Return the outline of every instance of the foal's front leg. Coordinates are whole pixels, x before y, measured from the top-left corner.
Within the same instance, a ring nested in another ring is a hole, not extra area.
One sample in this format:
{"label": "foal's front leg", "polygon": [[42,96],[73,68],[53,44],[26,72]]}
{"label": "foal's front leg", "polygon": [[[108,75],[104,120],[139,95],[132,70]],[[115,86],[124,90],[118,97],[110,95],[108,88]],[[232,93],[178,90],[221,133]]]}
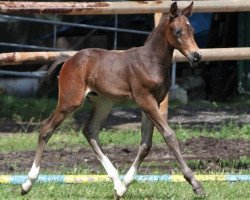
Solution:
{"label": "foal's front leg", "polygon": [[139,105],[143,105],[142,109],[143,109],[145,113],[147,113],[150,118],[153,122],[155,126],[159,131],[162,135],[166,143],[170,149],[174,154],[176,159],[180,165],[180,167],[185,179],[191,184],[193,189],[196,194],[201,195],[205,194],[205,193],[202,186],[194,176],[192,171],[187,165],[182,156],[179,148],[179,144],[176,137],[175,133],[168,125],[166,121],[162,115],[158,107],[158,105],[156,101],[152,96],[149,95],[143,98],[144,103],[138,102]]}
{"label": "foal's front leg", "polygon": [[135,175],[136,175],[139,168],[143,160],[148,154],[151,148],[152,144],[152,138],[153,130],[154,126],[152,122],[143,111],[142,113],[141,134],[142,134],[141,142],[138,153],[132,165],[127,173],[124,178],[124,184],[128,187],[134,179]]}
{"label": "foal's front leg", "polygon": [[92,110],[88,123],[87,122],[85,129],[84,127],[83,133],[87,140],[97,156],[98,159],[101,163],[105,169],[109,177],[113,182],[114,184],[114,188],[116,195],[117,199],[123,196],[127,189],[120,179],[119,176],[117,169],[116,169],[106,155],[104,155],[103,151],[100,144],[98,134],[100,129],[103,122],[106,118],[110,111],[112,107],[112,102],[108,101],[109,100],[99,97],[97,97],[92,99],[93,103],[94,103],[94,107]]}

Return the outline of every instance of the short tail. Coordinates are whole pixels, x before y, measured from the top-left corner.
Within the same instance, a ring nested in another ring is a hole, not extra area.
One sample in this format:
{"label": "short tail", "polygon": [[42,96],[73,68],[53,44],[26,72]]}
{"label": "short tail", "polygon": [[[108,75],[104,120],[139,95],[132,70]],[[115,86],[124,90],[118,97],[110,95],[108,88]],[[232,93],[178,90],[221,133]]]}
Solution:
{"label": "short tail", "polygon": [[37,96],[40,97],[57,97],[58,93],[58,76],[63,65],[66,60],[72,56],[66,55],[61,55],[50,65],[49,69],[45,75],[40,81],[39,86],[37,92]]}

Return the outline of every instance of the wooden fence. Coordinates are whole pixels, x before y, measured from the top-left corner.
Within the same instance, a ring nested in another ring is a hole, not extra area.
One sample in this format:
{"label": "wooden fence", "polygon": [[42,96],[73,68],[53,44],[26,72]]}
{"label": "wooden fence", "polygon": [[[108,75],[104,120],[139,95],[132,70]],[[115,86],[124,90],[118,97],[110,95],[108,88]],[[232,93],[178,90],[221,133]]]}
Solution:
{"label": "wooden fence", "polygon": [[[168,12],[172,1],[163,1],[157,0],[155,1],[145,1],[111,2],[58,2],[16,2],[10,1],[0,2],[0,14],[15,14],[19,13],[24,14],[52,14],[75,15],[87,15],[94,14],[92,15],[107,14],[123,14],[146,13]],[[21,52],[19,53],[4,53],[0,54],[0,66],[7,65],[13,65],[32,62],[41,62],[52,61],[57,56],[63,54],[71,55],[75,52]],[[232,0],[208,1],[194,1],[194,12],[243,12],[250,11],[250,1],[244,0]],[[203,56],[202,61],[240,60],[250,59],[250,48],[245,48],[201,49]],[[186,61],[186,58],[176,51],[174,51],[173,61],[180,62]],[[178,4],[180,8],[183,8],[190,4],[190,1],[180,1]]]}
{"label": "wooden fence", "polygon": [[[112,2],[26,2],[4,1],[0,1],[0,13],[5,14],[52,14],[75,15],[88,15],[111,14],[135,14],[164,12],[168,12],[172,1],[167,1],[157,0],[155,1],[134,1]],[[225,0],[213,1],[195,1],[194,6],[194,12],[245,12],[250,10],[250,0]],[[178,4],[180,8],[184,8],[190,4],[190,1],[179,1]]]}
{"label": "wooden fence", "polygon": [[[45,63],[50,62],[54,60],[59,56],[65,55],[70,56],[74,55],[77,51],[56,51],[52,52],[24,52],[4,53],[0,54],[0,66],[13,65],[30,64],[41,63]],[[205,49],[201,49],[202,57],[202,61],[214,61],[237,60],[250,60],[250,47],[243,47],[239,48],[223,48]],[[173,62],[187,62],[187,58],[182,55],[179,51],[175,50],[173,56]]]}

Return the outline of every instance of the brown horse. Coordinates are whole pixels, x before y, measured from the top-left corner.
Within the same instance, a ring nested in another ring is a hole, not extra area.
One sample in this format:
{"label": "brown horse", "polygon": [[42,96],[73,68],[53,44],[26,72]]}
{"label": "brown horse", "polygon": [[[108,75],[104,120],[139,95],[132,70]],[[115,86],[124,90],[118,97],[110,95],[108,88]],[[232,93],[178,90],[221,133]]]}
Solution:
{"label": "brown horse", "polygon": [[[193,3],[181,11],[177,7],[176,1],[171,6],[169,15],[163,15],[159,24],[149,36],[144,46],[127,50],[122,52],[99,49],[85,49],[80,51],[65,62],[61,70],[59,80],[59,98],[57,106],[51,116],[42,122],[35,158],[26,182],[22,184],[22,194],[29,192],[34,182],[38,177],[40,168],[42,155],[46,144],[54,131],[66,117],[80,107],[88,94],[93,104],[93,109],[88,122],[84,128],[83,133],[92,148],[114,184],[115,193],[117,198],[122,197],[135,176],[143,160],[147,155],[151,147],[152,141],[152,135],[154,126],[159,130],[170,149],[174,154],[179,164],[185,178],[192,186],[195,193],[202,196],[204,193],[202,186],[196,179],[184,160],[180,152],[179,145],[174,132],[168,125],[164,116],[159,109],[159,105],[166,95],[169,89],[169,70],[174,49],[177,49],[187,57],[191,64],[197,64],[201,59],[201,55],[193,37],[194,30],[186,17],[190,15],[192,11]],[[114,102],[132,100],[142,111],[142,138],[138,153],[131,167],[125,176],[123,181],[120,180],[118,172],[104,153],[100,145],[98,137],[98,133],[103,122],[109,113]]]}

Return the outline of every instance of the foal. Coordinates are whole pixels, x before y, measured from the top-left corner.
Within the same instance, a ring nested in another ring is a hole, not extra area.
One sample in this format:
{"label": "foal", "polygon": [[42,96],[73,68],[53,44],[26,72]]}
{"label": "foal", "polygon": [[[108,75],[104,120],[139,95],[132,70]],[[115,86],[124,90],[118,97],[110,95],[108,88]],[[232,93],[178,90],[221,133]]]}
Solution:
{"label": "foal", "polygon": [[[83,133],[92,148],[114,184],[115,193],[117,198],[122,197],[135,176],[143,160],[147,155],[151,147],[152,141],[152,135],[154,126],[159,130],[170,149],[174,154],[179,164],[185,178],[192,186],[195,193],[202,196],[204,193],[202,186],[196,179],[184,160],[180,152],[179,145],[174,132],[169,126],[159,109],[159,105],[166,95],[169,89],[169,70],[174,49],[178,49],[183,54],[187,57],[191,64],[197,64],[201,59],[201,55],[193,37],[193,29],[186,17],[190,15],[192,11],[193,3],[180,12],[176,2],[171,5],[169,14],[162,17],[160,23],[149,36],[144,46],[127,50],[123,52],[111,51],[100,49],[85,49],[80,51],[66,61],[61,70],[59,80],[59,98],[57,106],[51,116],[42,122],[35,158],[26,182],[22,184],[22,194],[28,193],[39,174],[42,155],[46,144],[52,135],[53,131],[57,128],[66,117],[80,107],[88,94],[93,104],[93,109],[87,124],[83,129]],[[103,122],[110,112],[114,102],[127,100],[133,100],[142,111],[142,125],[141,129],[142,137],[138,153],[131,167],[125,176],[123,181],[120,180],[118,172],[104,153],[100,145],[98,137],[98,133]]]}

